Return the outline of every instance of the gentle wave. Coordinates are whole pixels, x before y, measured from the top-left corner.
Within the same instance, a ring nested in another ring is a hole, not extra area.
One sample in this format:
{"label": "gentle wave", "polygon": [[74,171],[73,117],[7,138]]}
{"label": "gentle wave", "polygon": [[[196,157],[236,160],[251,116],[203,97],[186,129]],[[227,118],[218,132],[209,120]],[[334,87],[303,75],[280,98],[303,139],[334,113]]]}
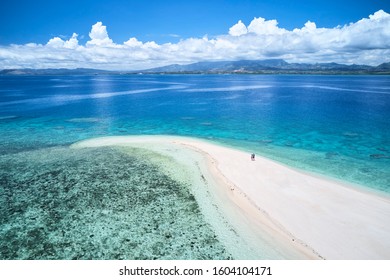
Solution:
{"label": "gentle wave", "polygon": [[44,107],[49,107],[58,105],[62,105],[69,102],[84,100],[91,99],[96,99],[109,98],[119,96],[138,94],[158,91],[169,90],[176,90],[181,89],[186,87],[176,85],[178,86],[174,86],[159,88],[154,88],[148,89],[134,90],[115,92],[98,93],[82,95],[59,95],[47,97],[42,97],[38,98],[4,102],[0,102],[1,106],[13,105],[24,104],[38,104],[46,106]]}
{"label": "gentle wave", "polygon": [[347,91],[356,92],[373,93],[386,94],[390,94],[389,92],[387,92],[371,90],[353,89],[344,88],[336,87],[325,86],[311,85],[303,85],[299,86],[290,86],[288,87],[303,88],[316,88],[329,90],[338,91]]}
{"label": "gentle wave", "polygon": [[221,98],[223,100],[233,100],[238,99],[242,97],[242,95],[238,94],[235,94]]}
{"label": "gentle wave", "polygon": [[235,86],[229,87],[211,88],[198,88],[182,90],[185,92],[212,92],[231,91],[241,91],[253,89],[269,88],[273,87],[269,85],[256,85],[252,86]]}
{"label": "gentle wave", "polygon": [[10,120],[18,118],[18,116],[14,115],[11,115],[7,116],[0,116],[0,121],[6,120]]}

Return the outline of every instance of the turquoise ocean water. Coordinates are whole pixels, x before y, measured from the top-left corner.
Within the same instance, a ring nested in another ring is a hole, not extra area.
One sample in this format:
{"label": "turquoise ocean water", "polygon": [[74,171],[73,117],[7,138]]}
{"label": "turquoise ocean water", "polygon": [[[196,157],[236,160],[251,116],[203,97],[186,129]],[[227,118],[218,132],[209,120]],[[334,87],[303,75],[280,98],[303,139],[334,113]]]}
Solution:
{"label": "turquoise ocean water", "polygon": [[[224,259],[233,258],[215,236],[211,227],[204,223],[194,198],[186,187],[168,177],[136,151],[131,156],[115,148],[91,149],[76,152],[68,148],[70,144],[88,138],[115,135],[178,135],[199,137],[260,154],[298,168],[358,184],[387,196],[390,192],[390,76],[238,75],[109,75],[102,76],[0,76],[0,259]],[[157,213],[161,213],[160,222],[153,218]],[[132,197],[125,197],[122,193],[130,193]]]}

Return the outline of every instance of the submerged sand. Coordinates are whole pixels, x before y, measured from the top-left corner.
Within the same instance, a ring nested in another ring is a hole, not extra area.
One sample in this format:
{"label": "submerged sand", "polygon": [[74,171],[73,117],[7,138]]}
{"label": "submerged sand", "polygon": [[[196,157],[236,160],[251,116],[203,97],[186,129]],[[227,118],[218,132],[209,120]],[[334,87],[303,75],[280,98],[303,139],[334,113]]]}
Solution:
{"label": "submerged sand", "polygon": [[215,229],[217,234],[236,258],[247,259],[259,258],[312,259],[390,259],[390,199],[355,187],[349,184],[303,172],[259,156],[253,161],[248,153],[194,138],[167,136],[130,136],[126,137],[106,137],[87,140],[74,144],[73,148],[108,146],[129,146],[142,148],[168,156],[179,165],[193,167],[185,170],[166,170],[179,180],[183,176],[193,176],[193,182],[202,182],[208,189],[203,191],[196,187],[193,190],[203,212]]}

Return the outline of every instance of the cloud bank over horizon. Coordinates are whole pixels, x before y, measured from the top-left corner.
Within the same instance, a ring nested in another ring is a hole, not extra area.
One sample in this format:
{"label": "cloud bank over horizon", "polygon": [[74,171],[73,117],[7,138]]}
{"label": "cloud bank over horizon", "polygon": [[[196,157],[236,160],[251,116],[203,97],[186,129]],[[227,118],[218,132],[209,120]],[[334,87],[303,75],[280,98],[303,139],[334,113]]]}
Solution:
{"label": "cloud bank over horizon", "polygon": [[332,28],[325,28],[317,27],[316,23],[308,20],[302,27],[289,30],[279,27],[276,19],[268,20],[261,17],[255,18],[247,25],[240,20],[229,29],[227,33],[210,38],[206,35],[202,38],[191,38],[183,39],[176,43],[157,44],[153,41],[143,42],[133,37],[120,44],[114,42],[109,36],[106,26],[100,21],[93,25],[89,34],[89,39],[83,46],[79,43],[78,34],[74,32],[70,38],[66,40],[59,37],[52,38],[45,44],[30,43],[23,45],[16,45],[0,46],[0,58],[1,68],[92,68],[116,70],[139,70],[171,64],[185,64],[202,61],[281,58],[289,62],[306,62],[310,63],[333,62],[348,64],[360,64],[377,65],[390,60],[390,14],[380,10],[356,22]]}

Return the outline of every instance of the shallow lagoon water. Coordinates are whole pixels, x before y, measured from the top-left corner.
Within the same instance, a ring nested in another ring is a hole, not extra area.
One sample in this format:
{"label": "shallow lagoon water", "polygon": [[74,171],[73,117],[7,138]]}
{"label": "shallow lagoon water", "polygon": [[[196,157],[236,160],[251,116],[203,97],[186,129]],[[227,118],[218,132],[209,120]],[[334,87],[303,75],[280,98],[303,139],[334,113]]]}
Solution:
{"label": "shallow lagoon water", "polygon": [[[164,241],[163,235],[153,235],[153,222],[141,223],[141,212],[152,218],[159,204],[146,202],[144,195],[150,191],[136,192],[142,202],[132,214],[113,209],[114,205],[127,204],[121,195],[132,188],[147,189],[146,185],[138,186],[143,176],[137,164],[150,167],[161,188],[170,186],[183,191],[185,186],[162,173],[142,157],[132,157],[112,149],[106,154],[99,150],[75,152],[67,148],[77,141],[99,136],[152,134],[179,135],[204,138],[266,156],[295,167],[355,183],[386,194],[390,192],[390,76],[365,76],[203,75],[132,75],[128,76],[60,76],[0,77],[0,123],[1,185],[0,196],[2,209],[0,230],[1,258],[40,259],[45,258],[68,259],[96,259],[123,258],[128,259],[179,258],[192,259],[232,257],[214,236],[213,229],[207,225],[189,192],[184,191],[182,205],[172,204],[173,194],[163,189],[156,193],[174,211],[184,208],[193,210],[195,225],[184,218],[176,228],[195,233],[203,240],[193,244],[175,239],[175,243],[184,245],[184,251]],[[133,232],[129,242],[122,233],[131,230],[126,224],[118,222],[125,218],[152,232],[148,235]],[[121,170],[126,179],[116,177],[119,164],[113,164],[112,159],[117,159],[133,172]],[[198,232],[193,229],[201,223],[204,230]],[[108,188],[107,178],[116,183]],[[95,190],[88,196],[87,190],[90,186]],[[100,163],[94,160],[93,153],[97,153]],[[91,176],[100,172],[109,176]],[[143,252],[133,243],[142,244]],[[67,229],[61,238],[60,228]],[[169,220],[171,214],[165,214],[164,219]],[[216,249],[209,251],[209,243]],[[112,224],[112,230],[106,224]]]}
{"label": "shallow lagoon water", "polygon": [[1,222],[0,235],[0,259],[228,259],[232,257],[217,239],[212,228],[205,222],[194,197],[186,186],[173,180],[160,171],[158,167],[144,160],[140,152],[129,150],[125,152],[114,148],[102,148],[75,150],[67,148],[48,148],[44,149],[19,153],[15,155],[0,156],[0,176],[2,184],[0,195]]}

